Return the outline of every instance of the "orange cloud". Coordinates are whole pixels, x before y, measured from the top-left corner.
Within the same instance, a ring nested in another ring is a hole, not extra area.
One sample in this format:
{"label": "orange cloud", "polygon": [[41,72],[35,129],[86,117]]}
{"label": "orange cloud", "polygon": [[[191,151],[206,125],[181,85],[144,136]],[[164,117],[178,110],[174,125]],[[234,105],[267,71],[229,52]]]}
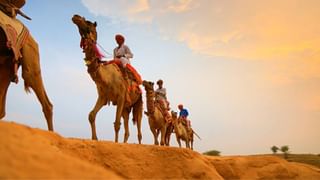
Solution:
{"label": "orange cloud", "polygon": [[191,8],[192,2],[195,0],[178,0],[178,2],[174,2],[168,6],[168,10],[178,13],[184,12],[190,10]]}

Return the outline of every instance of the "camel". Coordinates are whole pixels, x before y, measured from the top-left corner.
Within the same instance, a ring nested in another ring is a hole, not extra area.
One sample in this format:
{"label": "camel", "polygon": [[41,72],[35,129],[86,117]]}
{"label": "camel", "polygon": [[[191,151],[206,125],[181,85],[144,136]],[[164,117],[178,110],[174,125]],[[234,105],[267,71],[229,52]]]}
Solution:
{"label": "camel", "polygon": [[[85,55],[85,59],[87,67],[87,70],[93,81],[95,82],[98,94],[98,98],[93,109],[89,114],[89,120],[91,127],[93,141],[97,139],[95,123],[96,115],[103,106],[108,105],[112,102],[112,104],[117,106],[116,111],[116,115],[114,124],[115,136],[115,142],[118,142],[118,136],[121,124],[121,116],[124,120],[125,133],[124,136],[124,143],[126,143],[129,137],[129,132],[128,121],[130,112],[133,111],[133,123],[137,125],[139,145],[141,144],[142,136],[141,129],[141,125],[143,106],[141,90],[139,88],[139,84],[132,80],[128,83],[118,66],[114,63],[106,65],[100,62],[99,54],[96,47],[97,38],[97,34],[96,30],[97,24],[96,22],[93,23],[78,15],[74,15],[72,18],[73,23],[78,27],[81,38],[81,42]],[[132,84],[134,88],[130,92],[129,90],[130,102],[126,97],[126,95],[129,84]]]}
{"label": "camel", "polygon": [[[193,137],[194,132],[191,128],[191,131],[188,131],[187,129],[182,123],[181,119],[177,117],[177,112],[171,111],[171,114],[173,122],[174,129],[176,136],[177,141],[179,145],[180,148],[181,146],[181,140],[185,141],[186,145],[186,148],[189,148],[193,150],[193,142],[194,138]],[[191,143],[191,147],[190,145]]]}
{"label": "camel", "polygon": [[[24,80],[24,88],[27,93],[31,92],[30,88],[33,90],[41,104],[43,112],[47,122],[48,130],[53,132],[53,106],[50,101],[47,95],[42,79],[40,65],[39,50],[38,45],[25,26],[18,19],[12,18],[0,11],[0,78],[0,119],[6,116],[6,98],[9,85],[11,80],[14,75],[14,61],[18,60],[22,67],[22,77]],[[16,30],[19,29],[24,33],[25,37],[23,41],[25,41],[18,46],[8,48],[8,42],[19,41],[19,39],[15,39],[10,36],[9,27],[16,27],[14,32],[20,34]]]}
{"label": "camel", "polygon": [[[152,131],[154,138],[154,143],[155,145],[159,145],[158,138],[159,133],[161,132],[161,136],[160,145],[165,145],[169,146],[170,133],[167,133],[167,129],[169,126],[169,124],[165,119],[160,109],[160,106],[156,104],[155,100],[154,83],[149,81],[143,81],[143,85],[145,89],[146,93],[147,103],[147,112],[144,113],[148,116],[149,126],[151,131]],[[165,135],[169,134],[168,135],[168,136]]]}
{"label": "camel", "polygon": [[170,146],[171,133],[172,134],[174,130],[174,127],[172,123],[169,123],[167,126],[166,130],[165,141],[166,145],[169,146]]}

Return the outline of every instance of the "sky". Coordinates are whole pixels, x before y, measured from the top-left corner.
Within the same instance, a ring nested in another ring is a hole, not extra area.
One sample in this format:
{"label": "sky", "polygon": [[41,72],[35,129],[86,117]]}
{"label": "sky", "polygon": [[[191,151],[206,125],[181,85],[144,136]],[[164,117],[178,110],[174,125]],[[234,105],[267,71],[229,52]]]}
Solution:
{"label": "sky", "polygon": [[[320,153],[320,23],[320,1],[316,0],[231,0],[227,1],[209,0],[163,0],[159,1],[143,0],[77,0],[69,1],[57,0],[53,1],[29,0],[22,10],[33,19],[29,21],[20,18],[40,45],[41,68],[43,79],[47,93],[54,107],[54,130],[63,136],[90,139],[91,133],[88,116],[97,98],[96,86],[87,72],[83,59],[84,55],[79,47],[80,37],[76,26],[72,23],[71,18],[74,14],[78,14],[91,21],[97,21],[98,42],[103,48],[102,52],[110,59],[112,51],[115,46],[114,35],[121,32],[126,38],[126,43],[134,54],[131,64],[140,72],[143,79],[151,81],[163,80],[172,109],[177,111],[177,105],[182,103],[189,111],[193,129],[201,136],[202,140],[195,138],[194,149],[199,152],[203,152],[214,149],[220,151],[222,155],[239,155],[271,153],[270,147],[288,145],[292,153]],[[12,84],[9,89],[7,99],[7,114],[4,119],[43,129],[47,127],[40,105],[34,94],[26,94],[23,89],[21,77],[18,85]],[[98,113],[96,120],[98,139],[114,141],[113,125],[115,114],[115,107],[107,106]],[[147,118],[143,116],[142,124],[143,144],[153,144],[153,137],[148,124]],[[129,143],[137,143],[137,132],[131,121]],[[120,141],[123,141],[123,126],[120,131]],[[171,140],[173,146],[177,146],[174,135]],[[145,103],[145,92],[143,96]]]}

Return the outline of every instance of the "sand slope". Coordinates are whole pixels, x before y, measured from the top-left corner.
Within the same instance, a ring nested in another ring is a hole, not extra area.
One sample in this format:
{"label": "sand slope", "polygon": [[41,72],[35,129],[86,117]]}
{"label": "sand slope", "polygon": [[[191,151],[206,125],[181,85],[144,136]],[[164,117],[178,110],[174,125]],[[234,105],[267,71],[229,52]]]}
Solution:
{"label": "sand slope", "polygon": [[0,178],[55,178],[94,179],[98,178],[105,179],[113,179],[130,178],[137,179],[146,178],[167,179],[171,178],[180,179],[193,179],[197,178],[204,179],[258,179],[262,178],[273,179],[320,179],[320,169],[307,165],[296,163],[290,163],[280,158],[269,156],[209,157],[190,150],[168,147],[158,147],[151,145],[120,144],[104,141],[96,141],[67,138],[63,138],[57,134],[42,130],[30,128],[19,124],[0,121]]}

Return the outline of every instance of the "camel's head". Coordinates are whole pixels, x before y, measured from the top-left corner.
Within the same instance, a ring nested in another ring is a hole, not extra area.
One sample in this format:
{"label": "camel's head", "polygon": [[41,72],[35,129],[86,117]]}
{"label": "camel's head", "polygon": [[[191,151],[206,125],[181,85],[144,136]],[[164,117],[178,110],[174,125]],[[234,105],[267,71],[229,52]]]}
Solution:
{"label": "camel's head", "polygon": [[97,34],[96,30],[97,24],[96,22],[93,23],[85,19],[85,18],[78,15],[74,15],[72,18],[73,23],[76,24],[79,30],[79,32],[82,38],[90,38],[95,41],[97,40]]}
{"label": "camel's head", "polygon": [[179,123],[178,115],[177,112],[176,112],[172,110],[171,113],[172,120],[174,128],[176,126],[177,124],[178,123]]}
{"label": "camel's head", "polygon": [[177,119],[177,112],[176,112],[172,110],[171,113],[172,119],[175,120]]}
{"label": "camel's head", "polygon": [[144,87],[146,91],[154,91],[154,83],[153,82],[144,80],[142,84]]}

